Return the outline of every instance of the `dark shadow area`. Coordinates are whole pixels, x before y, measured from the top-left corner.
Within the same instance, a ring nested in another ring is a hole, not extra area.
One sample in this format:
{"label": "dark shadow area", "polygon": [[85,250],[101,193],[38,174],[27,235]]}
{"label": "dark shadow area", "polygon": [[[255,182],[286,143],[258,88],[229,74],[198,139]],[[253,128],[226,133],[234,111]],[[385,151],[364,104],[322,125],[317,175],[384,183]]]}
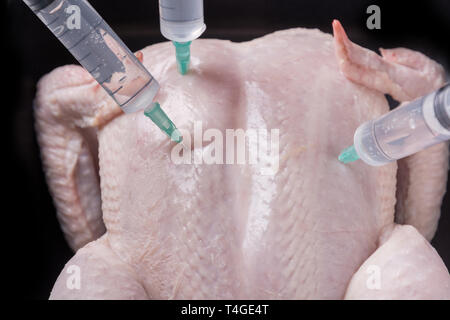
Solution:
{"label": "dark shadow area", "polygon": [[[37,81],[45,74],[57,67],[67,64],[78,63],[21,1],[4,1],[6,16],[3,20],[6,43],[7,65],[6,101],[3,109],[6,116],[2,119],[6,133],[6,189],[7,205],[4,212],[7,216],[5,228],[15,231],[8,238],[10,272],[14,285],[10,293],[13,297],[33,299],[47,299],[57,276],[72,254],[65,241],[57,220],[54,206],[47,188],[41,165],[34,127],[32,104]],[[331,34],[331,21],[336,18],[342,22],[352,40],[362,46],[375,50],[381,47],[405,47],[420,51],[436,60],[450,71],[450,51],[447,46],[450,29],[450,0],[424,0],[415,2],[399,1],[374,1],[358,0],[344,1],[304,0],[300,1],[284,0],[205,0],[205,21],[208,28],[202,37],[246,41],[277,30],[296,27],[318,28]],[[157,42],[165,41],[159,31],[158,1],[139,0],[127,1],[110,1],[92,0],[90,2],[130,48],[134,51]],[[449,268],[450,264],[450,194],[447,194],[442,205],[442,216],[437,234],[432,243]],[[366,26],[366,8],[371,4],[378,4],[381,8],[381,30],[369,30]]]}

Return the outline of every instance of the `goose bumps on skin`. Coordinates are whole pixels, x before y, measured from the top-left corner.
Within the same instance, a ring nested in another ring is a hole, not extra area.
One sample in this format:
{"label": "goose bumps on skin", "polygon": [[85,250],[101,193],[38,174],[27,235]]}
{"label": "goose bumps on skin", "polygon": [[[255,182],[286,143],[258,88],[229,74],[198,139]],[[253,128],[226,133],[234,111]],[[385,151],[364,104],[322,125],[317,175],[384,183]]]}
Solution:
{"label": "goose bumps on skin", "polygon": [[[401,102],[411,100],[439,88],[445,81],[442,67],[421,53],[402,48],[381,50],[381,56],[351,42],[338,21],[333,21],[334,37],[317,30],[299,28],[276,32],[249,42],[237,43],[220,40],[199,40],[192,44],[192,68],[186,76],[178,75],[171,43],[161,43],[144,48],[138,56],[162,86],[156,98],[179,128],[193,132],[193,120],[201,120],[204,128],[230,129],[249,128],[279,129],[279,169],[275,175],[263,175],[252,165],[173,164],[169,156],[173,145],[143,113],[124,114],[89,75],[80,66],[67,66],[56,69],[39,82],[35,106],[36,125],[44,169],[62,228],[75,254],[62,271],[51,293],[51,299],[207,299],[398,298],[450,298],[450,276],[443,262],[429,243],[436,229],[447,178],[448,145],[441,144],[403,160],[381,167],[371,167],[361,162],[343,166],[336,158],[342,148],[351,144],[354,131],[361,123],[389,111],[385,93]],[[68,268],[73,265],[81,269],[81,285],[79,291],[67,288]],[[366,283],[374,267],[378,268],[380,283],[375,290]]]}

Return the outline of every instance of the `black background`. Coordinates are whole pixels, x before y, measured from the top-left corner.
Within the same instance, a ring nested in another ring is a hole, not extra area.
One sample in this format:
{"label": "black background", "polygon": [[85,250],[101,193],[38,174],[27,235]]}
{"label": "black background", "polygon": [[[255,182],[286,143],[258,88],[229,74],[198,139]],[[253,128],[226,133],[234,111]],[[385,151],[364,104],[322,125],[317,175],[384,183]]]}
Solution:
{"label": "black background", "polygon": [[[2,43],[7,83],[2,84],[3,110],[2,128],[5,132],[3,143],[6,147],[4,155],[3,180],[6,184],[3,231],[6,236],[4,241],[7,259],[1,263],[8,267],[7,278],[13,285],[8,291],[9,297],[46,299],[60,271],[73,254],[66,244],[56,218],[54,206],[48,192],[41,166],[33,125],[32,102],[35,92],[35,85],[39,78],[56,67],[77,62],[21,1],[12,0],[1,3],[6,7],[6,15],[2,21],[4,34]],[[205,0],[205,22],[208,28],[202,37],[246,41],[277,30],[294,27],[318,28],[331,34],[331,22],[335,17],[342,22],[351,39],[362,46],[375,50],[380,47],[406,47],[420,51],[439,62],[450,72],[450,51],[448,47],[450,32],[450,0],[397,1],[326,0]],[[158,0],[131,0],[127,1],[91,0],[91,3],[133,52],[155,42],[165,41],[159,31]],[[449,269],[450,265],[450,193],[444,199],[441,219],[438,231],[432,243]],[[381,30],[368,30],[366,26],[366,9],[372,3],[381,7]]]}

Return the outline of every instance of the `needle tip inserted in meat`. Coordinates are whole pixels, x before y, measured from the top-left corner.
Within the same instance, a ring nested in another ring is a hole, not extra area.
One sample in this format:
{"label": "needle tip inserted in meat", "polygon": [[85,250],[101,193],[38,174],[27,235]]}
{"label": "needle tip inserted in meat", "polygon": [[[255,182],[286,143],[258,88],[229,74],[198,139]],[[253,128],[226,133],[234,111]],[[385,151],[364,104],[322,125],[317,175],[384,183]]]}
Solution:
{"label": "needle tip inserted in meat", "polygon": [[416,153],[438,143],[450,140],[450,84],[448,83],[438,90],[395,109],[376,119],[368,121],[359,126],[354,135],[354,145],[345,149],[338,157],[339,161],[346,163],[352,162],[361,159],[366,163],[373,166],[380,166]]}
{"label": "needle tip inserted in meat", "polygon": [[63,1],[51,0],[23,0],[38,17],[72,54],[79,62],[105,90],[109,94],[125,113],[130,113],[142,110],[149,106],[153,116],[149,118],[174,141],[180,142],[182,138],[175,126],[159,106],[155,108],[152,102],[159,89],[158,83],[140,61],[128,48],[117,35],[86,0],[67,0]]}
{"label": "needle tip inserted in meat", "polygon": [[172,141],[179,143],[184,139],[181,134],[174,124],[161,108],[159,103],[155,102],[144,110],[144,114],[152,120],[163,132],[167,134]]}
{"label": "needle tip inserted in meat", "polygon": [[176,56],[178,71],[183,75],[187,73],[189,67],[190,59],[190,47],[191,41],[187,42],[179,42],[173,41],[173,43],[175,47],[176,52]]}
{"label": "needle tip inserted in meat", "polygon": [[343,150],[341,154],[339,155],[338,159],[345,164],[355,161],[359,159],[359,157],[355,149],[354,145],[351,146]]}
{"label": "needle tip inserted in meat", "polygon": [[163,36],[167,39],[172,41],[175,47],[177,64],[178,70],[182,75],[186,74],[189,68],[190,56],[190,45],[192,41],[196,39],[205,31],[206,27],[204,23],[203,4],[203,0],[192,0],[188,1],[184,0],[159,0],[160,24],[160,29]]}

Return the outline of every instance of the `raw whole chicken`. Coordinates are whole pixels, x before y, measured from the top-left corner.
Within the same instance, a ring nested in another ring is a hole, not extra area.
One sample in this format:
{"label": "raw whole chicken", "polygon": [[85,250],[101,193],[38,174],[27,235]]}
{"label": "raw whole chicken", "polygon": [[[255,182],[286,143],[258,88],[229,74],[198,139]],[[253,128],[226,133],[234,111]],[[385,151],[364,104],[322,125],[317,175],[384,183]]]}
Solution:
{"label": "raw whole chicken", "polygon": [[[354,130],[363,122],[388,112],[387,93],[400,102],[409,101],[439,88],[445,81],[443,67],[422,54],[405,48],[381,50],[381,56],[350,42],[339,21],[333,21],[334,37],[318,30],[300,28],[281,31],[244,43],[216,40],[196,40],[192,46],[191,70],[184,77],[177,72],[173,48],[170,43],[154,44],[136,54],[162,86],[156,99],[180,129],[193,133],[194,121],[202,121],[203,129],[279,129],[279,167],[274,175],[263,175],[256,164],[176,164],[169,158],[174,145],[142,112],[125,114],[83,68],[76,66],[67,66],[56,69],[39,81],[35,107],[36,126],[46,178],[57,210],[59,221],[69,243],[76,252],[59,276],[50,295],[53,299],[450,299],[450,275],[442,260],[429,243],[436,230],[447,179],[448,145],[440,144],[403,160],[380,167],[371,167],[360,161],[345,165],[336,160],[339,152],[352,143]],[[79,272],[79,286],[68,285],[75,266]],[[211,143],[207,141],[192,147],[193,152],[204,152]]]}

